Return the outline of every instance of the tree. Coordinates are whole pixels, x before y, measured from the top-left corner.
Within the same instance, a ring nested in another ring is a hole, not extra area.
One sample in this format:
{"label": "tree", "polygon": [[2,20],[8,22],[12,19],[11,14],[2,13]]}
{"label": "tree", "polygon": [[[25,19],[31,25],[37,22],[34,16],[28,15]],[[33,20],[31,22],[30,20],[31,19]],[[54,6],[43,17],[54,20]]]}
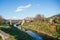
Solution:
{"label": "tree", "polygon": [[56,15],[54,20],[53,20],[56,26],[57,37],[60,38],[60,15]]}
{"label": "tree", "polygon": [[53,16],[54,18],[53,22],[57,24],[60,24],[60,14],[55,15]]}
{"label": "tree", "polygon": [[36,21],[40,22],[44,21],[44,16],[39,14],[37,14],[34,19],[34,21]]}
{"label": "tree", "polygon": [[58,38],[60,38],[60,25],[56,25],[57,37]]}
{"label": "tree", "polygon": [[60,17],[57,17],[55,20],[56,23],[60,24]]}

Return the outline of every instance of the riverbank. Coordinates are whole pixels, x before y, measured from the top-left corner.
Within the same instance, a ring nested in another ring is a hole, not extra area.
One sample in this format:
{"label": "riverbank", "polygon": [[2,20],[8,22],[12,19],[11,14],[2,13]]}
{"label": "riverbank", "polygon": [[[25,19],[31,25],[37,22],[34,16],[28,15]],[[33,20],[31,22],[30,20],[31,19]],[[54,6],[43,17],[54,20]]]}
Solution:
{"label": "riverbank", "polygon": [[37,34],[43,37],[44,40],[60,40],[60,39],[57,38],[58,34],[56,30],[56,26],[51,24],[44,23],[36,22],[27,22],[25,23],[21,26],[27,29],[31,30]]}
{"label": "riverbank", "polygon": [[38,33],[37,31],[31,30],[43,38],[43,40],[60,40],[60,39],[56,38],[51,35],[47,35],[46,33],[40,32]]}
{"label": "riverbank", "polygon": [[35,39],[26,33],[22,31],[15,27],[11,26],[7,25],[9,26],[5,25],[6,26],[2,25],[1,24],[0,30],[1,30],[7,34],[8,34],[11,40],[35,40]]}
{"label": "riverbank", "polygon": [[23,31],[32,37],[36,40],[43,40],[42,37],[41,37],[35,33],[30,30],[24,28],[20,25],[17,26],[17,24],[14,24],[14,28],[15,27]]}
{"label": "riverbank", "polygon": [[39,32],[39,33],[36,31],[29,29],[24,28],[24,29],[29,30],[35,33],[41,37],[42,37],[43,40],[60,40],[60,39],[56,38],[51,35],[49,35],[43,32]]}

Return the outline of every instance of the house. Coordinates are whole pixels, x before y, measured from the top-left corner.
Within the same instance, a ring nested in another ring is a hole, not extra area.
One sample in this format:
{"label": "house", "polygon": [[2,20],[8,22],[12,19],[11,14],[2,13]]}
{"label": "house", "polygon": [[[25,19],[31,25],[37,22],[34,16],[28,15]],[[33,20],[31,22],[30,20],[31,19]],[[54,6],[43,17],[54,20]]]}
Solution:
{"label": "house", "polygon": [[26,21],[24,22],[32,22],[33,20],[34,19],[30,17],[26,17],[24,20]]}

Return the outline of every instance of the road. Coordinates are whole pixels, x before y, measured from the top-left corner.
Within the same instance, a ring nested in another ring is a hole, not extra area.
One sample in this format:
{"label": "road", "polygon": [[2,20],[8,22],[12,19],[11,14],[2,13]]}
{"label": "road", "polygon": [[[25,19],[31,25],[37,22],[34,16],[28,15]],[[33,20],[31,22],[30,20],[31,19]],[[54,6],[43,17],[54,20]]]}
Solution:
{"label": "road", "polygon": [[10,40],[7,34],[4,32],[0,30],[0,36],[1,36],[3,40]]}

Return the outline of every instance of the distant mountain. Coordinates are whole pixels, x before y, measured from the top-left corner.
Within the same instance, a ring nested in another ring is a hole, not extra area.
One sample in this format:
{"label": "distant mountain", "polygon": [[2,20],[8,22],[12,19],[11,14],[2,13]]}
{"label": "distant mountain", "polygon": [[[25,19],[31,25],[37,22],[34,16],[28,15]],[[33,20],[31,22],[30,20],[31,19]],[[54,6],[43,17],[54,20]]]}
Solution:
{"label": "distant mountain", "polygon": [[48,18],[53,18],[60,17],[60,14],[55,15]]}

